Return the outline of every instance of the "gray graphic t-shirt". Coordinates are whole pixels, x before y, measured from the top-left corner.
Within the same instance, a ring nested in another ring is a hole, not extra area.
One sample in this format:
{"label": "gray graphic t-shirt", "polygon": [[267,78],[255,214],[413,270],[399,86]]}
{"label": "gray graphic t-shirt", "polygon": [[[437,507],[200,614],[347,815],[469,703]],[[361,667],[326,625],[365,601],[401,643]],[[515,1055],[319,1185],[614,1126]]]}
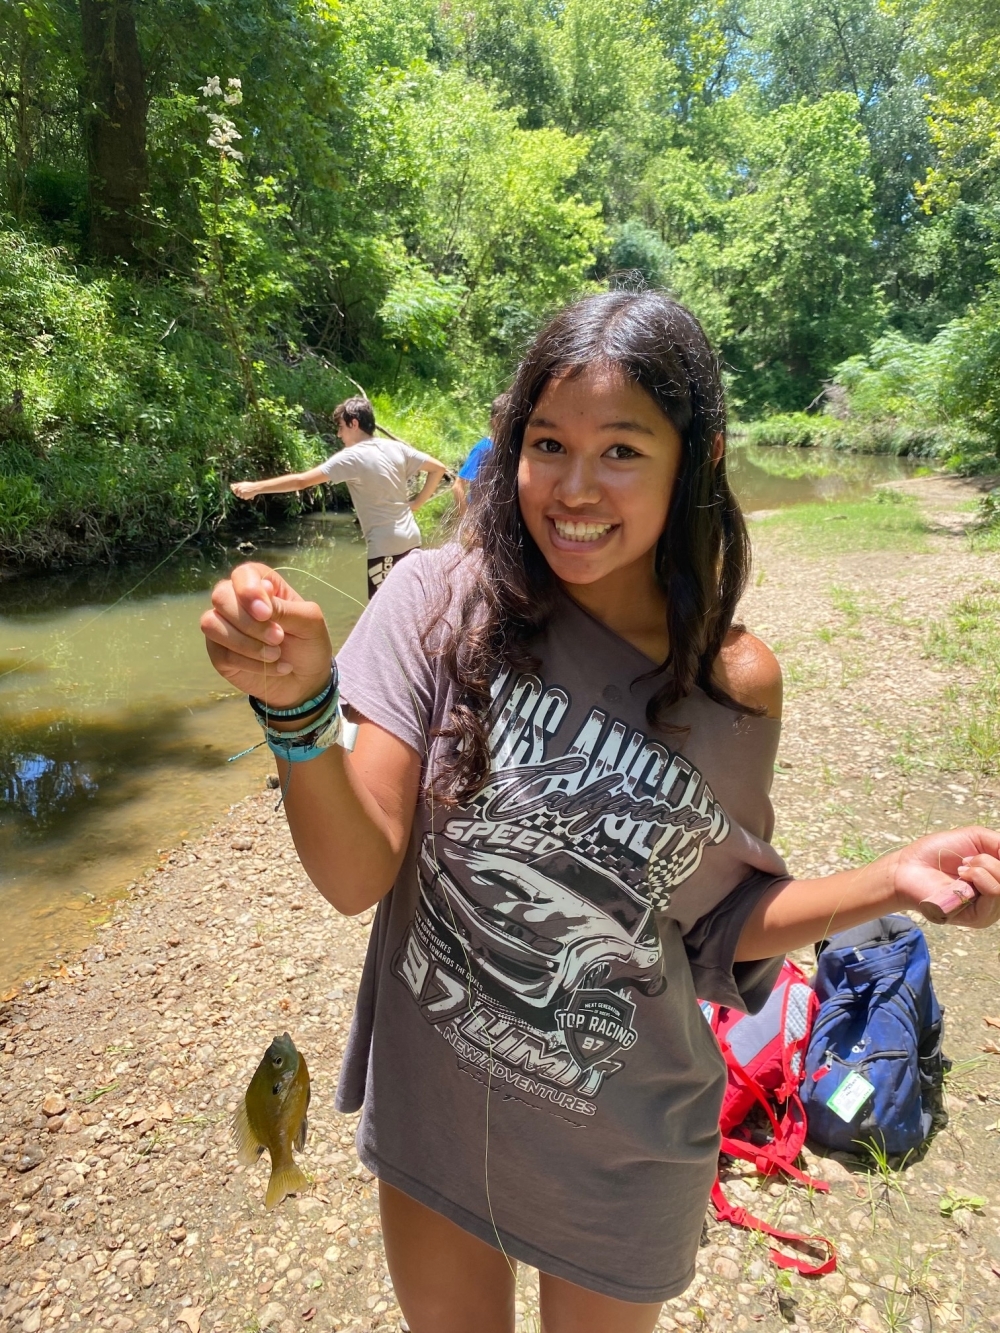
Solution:
{"label": "gray graphic t-shirt", "polygon": [[373,439],[343,448],[319,466],[331,482],[346,482],[371,558],[401,554],[421,545],[420,531],[408,502],[408,481],[424,470],[431,461],[430,457],[405,443],[384,438]]}
{"label": "gray graphic t-shirt", "polygon": [[492,686],[490,777],[475,798],[458,807],[436,803],[426,781],[447,742],[434,736],[448,721],[454,693],[433,650],[441,629],[422,635],[450,595],[454,603],[475,572],[472,559],[449,548],[416,553],[394,570],[338,655],[345,701],[418,751],[424,760],[424,785],[404,866],[376,915],[338,1095],[341,1110],[363,1109],[358,1150],[371,1171],[508,1254],[590,1289],[624,1300],[653,1301],[676,1295],[689,1284],[718,1153],[718,1119],[726,1070],[695,997],[744,1008],[763,1004],[781,960],[733,965],[740,930],[763,892],[788,872],[769,842],[773,817],[768,795],[780,724],[738,714],[696,692],[671,710],[667,727],[651,728],[644,709],[656,686],[648,659],[565,597],[534,649],[540,663],[534,671],[499,670]]}

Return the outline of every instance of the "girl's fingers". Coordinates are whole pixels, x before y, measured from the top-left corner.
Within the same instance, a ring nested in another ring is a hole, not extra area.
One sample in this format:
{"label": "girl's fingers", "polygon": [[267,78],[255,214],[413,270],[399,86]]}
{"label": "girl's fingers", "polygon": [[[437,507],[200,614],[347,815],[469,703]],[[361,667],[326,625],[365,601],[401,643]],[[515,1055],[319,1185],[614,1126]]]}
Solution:
{"label": "girl's fingers", "polygon": [[[262,619],[258,614],[253,614],[241,601],[231,580],[224,580],[216,585],[212,592],[212,605],[214,614],[249,638],[272,644],[281,644],[285,632],[272,620],[272,608],[268,602],[266,617]],[[262,597],[266,595],[261,588]]]}
{"label": "girl's fingers", "polygon": [[281,647],[276,643],[264,642],[243,632],[213,609],[205,613],[201,619],[201,630],[208,640],[227,649],[250,662],[277,662],[281,654]]}
{"label": "girl's fingers", "polygon": [[322,609],[315,603],[302,600],[289,600],[279,596],[271,597],[273,624],[285,635],[299,639],[322,639],[328,643],[328,633]]}
{"label": "girl's fingers", "polygon": [[958,872],[958,877],[971,884],[982,893],[988,896],[1000,896],[1000,862],[990,857],[977,857],[971,862],[962,865]]}
{"label": "girl's fingers", "polygon": [[231,571],[230,579],[239,602],[256,620],[270,619],[272,595],[289,602],[301,601],[300,595],[276,571],[259,562],[247,562],[236,567]]}
{"label": "girl's fingers", "polygon": [[[286,677],[294,670],[290,663],[279,661],[273,664],[253,660],[216,643],[208,642],[208,652],[212,664],[219,674],[241,692],[260,697],[268,697],[269,688],[272,692],[272,700],[279,706],[295,702],[295,698],[279,699],[273,693],[277,681]],[[295,690],[295,695],[301,694],[301,690]]]}

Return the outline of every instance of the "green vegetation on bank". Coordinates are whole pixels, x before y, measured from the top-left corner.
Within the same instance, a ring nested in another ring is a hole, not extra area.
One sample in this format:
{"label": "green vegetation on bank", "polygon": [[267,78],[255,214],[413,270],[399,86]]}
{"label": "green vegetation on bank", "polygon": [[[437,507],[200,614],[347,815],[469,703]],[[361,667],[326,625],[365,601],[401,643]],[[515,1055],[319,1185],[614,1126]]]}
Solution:
{"label": "green vegetation on bank", "polygon": [[838,555],[845,552],[898,551],[919,551],[925,548],[929,527],[913,498],[891,489],[878,490],[872,499],[847,502],[831,502],[796,505],[754,522],[754,527],[765,530],[770,537],[812,556]]}
{"label": "green vegetation on bank", "polygon": [[692,305],[725,357],[734,408],[756,443],[812,443],[923,454],[960,467],[989,467],[1000,443],[997,240],[1000,235],[1000,17],[984,0],[565,0],[472,0],[457,9],[431,0],[225,0],[207,7],[181,0],[0,0],[0,562],[53,562],[172,542],[198,528],[296,511],[296,497],[233,509],[229,480],[312,464],[332,448],[329,408],[362,383],[388,427],[457,462],[484,428],[489,404],[536,327],[561,303],[611,282],[662,284]]}

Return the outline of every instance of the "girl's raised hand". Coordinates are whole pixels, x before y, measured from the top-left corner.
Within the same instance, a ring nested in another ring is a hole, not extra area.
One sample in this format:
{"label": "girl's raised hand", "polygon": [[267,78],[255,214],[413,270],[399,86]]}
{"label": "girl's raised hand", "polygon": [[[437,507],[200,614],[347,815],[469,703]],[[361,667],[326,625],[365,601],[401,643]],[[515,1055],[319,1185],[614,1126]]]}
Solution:
{"label": "girl's raised hand", "polygon": [[305,601],[277,572],[260,563],[248,562],[234,568],[229,579],[220,581],[212,592],[212,609],[203,614],[200,625],[213,666],[234,688],[262,699],[277,707],[291,707],[320,693],[329,680],[332,649],[322,610],[316,603]]}
{"label": "girl's raised hand", "polygon": [[979,826],[972,826],[929,836],[918,840],[899,852],[894,875],[894,888],[902,907],[919,909],[921,901],[944,889],[954,889],[956,883],[973,887],[979,895],[950,920],[959,925],[984,929],[1000,920],[1000,833]]}

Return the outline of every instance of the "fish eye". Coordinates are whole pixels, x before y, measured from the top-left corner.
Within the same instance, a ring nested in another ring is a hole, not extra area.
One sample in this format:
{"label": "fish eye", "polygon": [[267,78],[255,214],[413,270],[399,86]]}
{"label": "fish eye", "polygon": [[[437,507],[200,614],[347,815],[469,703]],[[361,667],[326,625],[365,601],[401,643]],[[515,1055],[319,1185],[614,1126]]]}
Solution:
{"label": "fish eye", "polygon": [[272,1064],[276,1067],[280,1067],[283,1062],[283,1057],[280,1055],[272,1056]]}

